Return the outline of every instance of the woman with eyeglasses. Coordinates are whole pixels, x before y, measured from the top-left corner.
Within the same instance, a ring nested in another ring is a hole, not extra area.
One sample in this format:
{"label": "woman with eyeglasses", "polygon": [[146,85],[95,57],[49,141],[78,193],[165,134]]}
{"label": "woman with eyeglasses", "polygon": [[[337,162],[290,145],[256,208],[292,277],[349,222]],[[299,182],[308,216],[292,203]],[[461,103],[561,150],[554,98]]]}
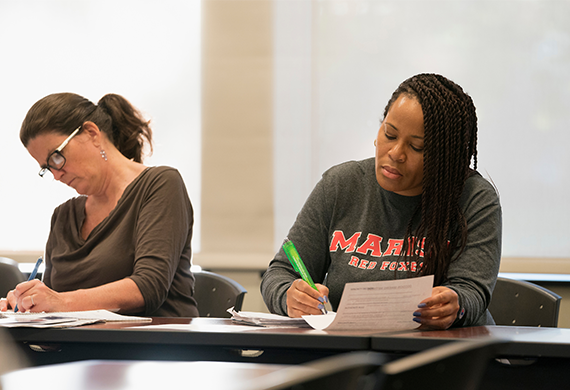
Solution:
{"label": "woman with eyeglasses", "polygon": [[418,307],[409,317],[424,328],[441,329],[457,326],[494,324],[487,309],[498,273],[501,250],[501,209],[497,193],[491,184],[477,173],[477,117],[472,99],[461,87],[443,76],[434,74],[419,74],[404,81],[394,92],[384,110],[384,116],[374,141],[375,157],[359,161],[346,162],[328,170],[310,195],[287,236],[295,245],[316,285],[318,291],[299,278],[282,249],[275,255],[263,277],[261,289],[264,300],[271,312],[297,317],[307,314],[320,314],[327,299],[337,311],[345,283],[352,282],[386,280],[434,275],[434,284],[431,297],[417,303]]}
{"label": "woman with eyeglasses", "polygon": [[113,94],[105,95],[96,105],[79,95],[68,93],[59,93],[47,96],[35,103],[25,117],[20,132],[20,139],[31,155],[40,165],[40,177],[50,172],[55,179],[75,189],[79,195],[60,205],[53,213],[45,255],[46,266],[43,281],[35,280],[19,284],[0,304],[1,311],[17,307],[19,311],[47,312],[103,309],[118,310],[122,313],[152,316],[199,316],[193,294],[194,277],[190,271],[193,210],[182,178],[178,171],[169,167],[148,167],[142,164],[143,150],[148,145],[152,151],[152,132],[148,121],[123,97]]}

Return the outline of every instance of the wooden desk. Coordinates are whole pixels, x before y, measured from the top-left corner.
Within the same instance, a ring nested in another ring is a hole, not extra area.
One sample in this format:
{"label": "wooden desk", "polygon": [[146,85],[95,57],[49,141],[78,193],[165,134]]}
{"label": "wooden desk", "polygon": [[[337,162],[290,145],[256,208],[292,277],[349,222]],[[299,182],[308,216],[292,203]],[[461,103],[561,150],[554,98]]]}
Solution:
{"label": "wooden desk", "polygon": [[[287,366],[250,363],[213,362],[168,362],[146,361],[82,361],[24,369],[3,375],[0,380],[2,390],[102,390],[165,389],[190,388],[215,390],[219,389],[240,390],[251,388],[248,383],[263,375],[279,370]],[[289,368],[293,370],[310,370],[301,366]]]}
{"label": "wooden desk", "polygon": [[[370,349],[370,334],[328,334],[310,329],[273,329],[252,327],[246,332],[238,331],[232,332],[230,327],[234,323],[229,319],[205,318],[155,318],[152,323],[108,323],[68,329],[11,328],[9,332],[17,343],[22,347],[33,365],[49,364],[91,359],[202,361],[222,361],[293,364],[305,362],[344,352]],[[177,325],[175,324],[199,326],[203,331],[145,329],[142,326],[155,325]],[[43,345],[52,352],[32,352],[27,345]],[[257,351],[264,351],[260,355]]]}
{"label": "wooden desk", "polygon": [[[145,329],[140,327],[149,324],[113,323],[88,326],[72,329],[38,329],[28,328],[8,329],[15,340],[26,350],[34,365],[91,359],[199,361],[271,363],[302,363],[334,354],[357,350],[374,350],[387,353],[393,358],[397,358],[453,341],[489,336],[513,340],[502,352],[502,357],[511,359],[515,366],[508,366],[494,362],[490,367],[484,383],[484,389],[537,388],[567,388],[570,378],[570,329],[490,326],[455,329],[444,331],[418,331],[375,334],[339,333],[329,334],[308,329],[279,329],[253,328],[245,332],[231,330],[231,320],[208,318],[185,319],[181,318],[156,318],[151,325],[170,324],[193,324],[202,327],[202,331]],[[28,344],[48,345],[58,352],[30,352]],[[250,351],[264,351],[258,356]]]}

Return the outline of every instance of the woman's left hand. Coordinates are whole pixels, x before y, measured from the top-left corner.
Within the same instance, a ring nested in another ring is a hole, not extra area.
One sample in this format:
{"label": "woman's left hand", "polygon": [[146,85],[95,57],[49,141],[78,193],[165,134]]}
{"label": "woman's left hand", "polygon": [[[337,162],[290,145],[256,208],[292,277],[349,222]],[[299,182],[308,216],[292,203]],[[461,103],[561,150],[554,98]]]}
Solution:
{"label": "woman's left hand", "polygon": [[421,324],[420,329],[438,329],[440,330],[449,328],[455,321],[459,310],[458,295],[453,289],[441,286],[432,288],[432,296],[424,300],[418,305],[418,309],[413,313],[415,321]]}

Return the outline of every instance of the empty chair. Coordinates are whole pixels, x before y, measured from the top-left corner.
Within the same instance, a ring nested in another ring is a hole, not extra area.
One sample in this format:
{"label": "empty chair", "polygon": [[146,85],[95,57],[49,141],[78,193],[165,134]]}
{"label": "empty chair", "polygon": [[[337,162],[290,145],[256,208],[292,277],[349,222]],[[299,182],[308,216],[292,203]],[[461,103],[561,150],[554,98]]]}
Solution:
{"label": "empty chair", "polygon": [[376,382],[375,371],[388,360],[384,354],[376,352],[366,352],[360,351],[347,353],[321,359],[311,362],[282,369],[257,378],[249,383],[244,384],[243,389],[254,390],[299,390],[322,389],[348,390],[373,389]]}
{"label": "empty chair", "polygon": [[333,356],[290,368],[276,371],[257,378],[251,383],[247,383],[244,388],[256,390],[299,390],[318,389],[383,390],[388,389],[411,390],[426,389],[467,390],[478,389],[488,364],[505,342],[489,338],[484,338],[477,340],[452,342],[393,361],[389,363],[384,354],[375,352],[355,352]]}
{"label": "empty chair", "polygon": [[560,304],[561,297],[553,292],[547,289],[530,282],[499,277],[495,287],[489,309],[497,325],[522,326],[557,327]]}
{"label": "empty chair", "polygon": [[241,310],[244,298],[244,296],[248,291],[235,281],[222,275],[206,271],[194,272],[195,280],[195,286],[194,297],[197,301],[198,305],[198,309],[200,317],[215,317],[230,318],[231,316],[226,310],[233,306],[237,312]]}
{"label": "empty chair", "polygon": [[0,257],[0,297],[6,297],[7,293],[14,288],[17,284],[26,280],[26,279],[22,272],[19,270],[17,262],[13,260],[8,258]]}
{"label": "empty chair", "polygon": [[446,344],[388,363],[379,370],[374,390],[415,390],[419,389],[426,390],[474,390],[479,388],[489,363],[499,354],[500,348],[506,345],[507,341],[490,338],[483,338],[478,340],[459,341]]}

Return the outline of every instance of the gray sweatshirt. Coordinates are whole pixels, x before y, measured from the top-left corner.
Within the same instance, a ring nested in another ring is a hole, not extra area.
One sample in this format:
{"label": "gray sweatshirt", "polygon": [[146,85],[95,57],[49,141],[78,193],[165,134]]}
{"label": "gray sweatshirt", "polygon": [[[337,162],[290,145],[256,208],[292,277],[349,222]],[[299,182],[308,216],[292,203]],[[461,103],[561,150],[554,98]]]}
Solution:
{"label": "gray sweatshirt", "polygon": [[[406,261],[399,255],[408,224],[421,199],[421,195],[412,197],[402,196],[385,190],[378,184],[375,174],[374,157],[360,161],[351,161],[333,167],[324,173],[322,178],[310,195],[289,232],[288,237],[295,245],[315,283],[320,283],[329,287],[329,297],[333,310],[337,310],[345,283],[366,281],[387,280],[417,276],[423,257],[419,258],[418,263]],[[449,267],[447,278],[442,285],[457,291],[460,306],[465,313],[462,319],[455,320],[455,326],[485,325],[494,323],[487,309],[496,280],[500,264],[502,223],[499,199],[492,185],[477,173],[467,180],[460,202],[468,227],[467,244],[462,254]],[[290,264],[284,252],[282,248],[270,263],[262,279],[261,290],[265,303],[271,312],[287,316],[286,293],[292,282],[299,277]]]}

